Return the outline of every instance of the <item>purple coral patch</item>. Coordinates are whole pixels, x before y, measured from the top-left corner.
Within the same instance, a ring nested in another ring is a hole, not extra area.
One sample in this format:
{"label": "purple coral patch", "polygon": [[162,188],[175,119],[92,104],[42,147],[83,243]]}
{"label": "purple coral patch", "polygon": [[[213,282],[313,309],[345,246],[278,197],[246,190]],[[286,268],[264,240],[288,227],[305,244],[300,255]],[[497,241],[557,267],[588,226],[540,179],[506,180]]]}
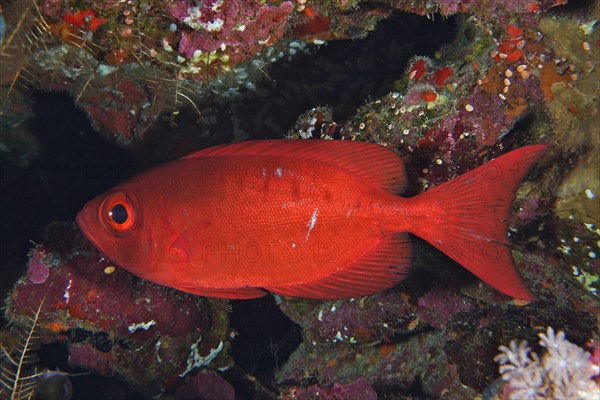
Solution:
{"label": "purple coral patch", "polygon": [[185,384],[176,389],[175,398],[179,400],[202,398],[206,400],[235,400],[235,392],[232,386],[224,379],[214,373],[205,371],[195,375]]}
{"label": "purple coral patch", "polygon": [[474,308],[473,304],[466,302],[462,296],[455,295],[439,289],[433,289],[418,299],[418,305],[427,309],[435,311],[439,318],[425,316],[425,318],[429,324],[435,327],[440,327],[448,323],[453,316],[459,312],[472,309]]}
{"label": "purple coral patch", "polygon": [[50,274],[49,268],[42,260],[45,255],[44,251],[36,248],[33,252],[29,262],[27,271],[28,277],[30,282],[34,284],[40,284],[45,282],[48,278]]}
{"label": "purple coral patch", "polygon": [[220,48],[233,60],[241,61],[251,54],[254,54],[268,43],[273,43],[283,36],[286,26],[286,22],[294,8],[291,2],[284,2],[277,6],[263,5],[259,2],[250,1],[241,3],[229,2],[221,4],[216,11],[205,7],[190,7],[187,3],[179,2],[171,9],[171,14],[181,22],[195,29],[191,32],[183,31],[179,45],[179,51],[191,60],[196,51],[213,52]]}
{"label": "purple coral patch", "polygon": [[88,369],[91,369],[102,374],[108,375],[111,370],[110,366],[111,358],[111,354],[100,352],[88,343],[83,344],[76,344],[71,347],[70,351],[69,362],[72,366],[81,367]]}
{"label": "purple coral patch", "polygon": [[377,400],[377,394],[366,379],[362,378],[358,378],[355,382],[345,385],[335,382],[332,389],[322,388],[315,385],[309,387],[305,390],[296,390],[294,393],[295,398],[302,400],[314,399],[317,398],[325,400]]}

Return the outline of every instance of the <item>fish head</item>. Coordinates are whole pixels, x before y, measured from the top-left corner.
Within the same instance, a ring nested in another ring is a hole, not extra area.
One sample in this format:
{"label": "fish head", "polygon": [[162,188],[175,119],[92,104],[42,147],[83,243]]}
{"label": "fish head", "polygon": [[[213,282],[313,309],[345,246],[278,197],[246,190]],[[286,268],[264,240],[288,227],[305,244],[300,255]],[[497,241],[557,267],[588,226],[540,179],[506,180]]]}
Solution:
{"label": "fish head", "polygon": [[138,276],[146,277],[155,266],[150,226],[144,221],[145,211],[142,206],[144,194],[126,185],[120,185],[89,201],[78,214],[76,218],[77,223],[83,235],[95,245],[103,254],[121,267]]}

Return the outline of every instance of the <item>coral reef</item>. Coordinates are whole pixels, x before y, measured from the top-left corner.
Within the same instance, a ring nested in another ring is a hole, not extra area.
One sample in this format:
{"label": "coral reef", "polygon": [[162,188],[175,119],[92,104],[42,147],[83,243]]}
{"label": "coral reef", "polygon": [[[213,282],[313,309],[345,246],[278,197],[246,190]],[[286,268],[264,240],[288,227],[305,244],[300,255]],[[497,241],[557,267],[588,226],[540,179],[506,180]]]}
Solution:
{"label": "coral reef", "polygon": [[[559,202],[556,211],[561,218],[568,219],[571,214],[578,220],[600,226],[600,173],[596,167],[600,162],[600,129],[595,121],[598,117],[598,108],[596,104],[598,93],[597,83],[600,78],[600,73],[594,65],[598,61],[597,44],[600,37],[597,30],[593,29],[595,22],[578,21],[562,18],[545,18],[540,23],[540,31],[544,34],[545,42],[553,48],[562,68],[572,72],[567,82],[560,81],[552,83],[549,89],[552,94],[553,101],[548,104],[548,109],[556,134],[556,140],[564,145],[567,151],[573,155],[577,154],[574,167],[563,180],[558,192]],[[590,43],[596,43],[595,52],[591,47]]]}
{"label": "coral reef", "polygon": [[190,107],[200,114],[201,109],[215,99],[222,101],[247,89],[254,89],[257,82],[265,78],[265,66],[303,51],[307,42],[322,41],[324,37],[316,38],[315,33],[328,33],[327,39],[359,37],[374,29],[377,21],[389,13],[356,10],[348,15],[349,4],[331,5],[321,8],[288,1],[265,1],[252,0],[232,1],[214,0],[198,2],[182,1],[152,1],[140,3],[92,1],[83,3],[42,0],[27,0],[10,4],[6,9],[6,30],[11,32],[3,43],[0,55],[6,65],[0,73],[0,83],[7,86],[2,95],[3,103],[10,102],[10,98],[31,87],[68,91],[86,112],[97,129],[125,146],[143,137],[161,113],[171,113],[173,119],[182,107]]}
{"label": "coral reef", "polygon": [[[48,0],[27,0],[13,2],[6,7],[4,24],[6,32],[0,53],[5,65],[0,75],[0,82],[7,87],[2,97],[5,103],[15,92],[32,87],[68,91],[88,114],[97,129],[126,145],[143,136],[161,113],[170,112],[175,116],[180,108],[187,106],[198,112],[217,96],[222,100],[246,88],[252,89],[266,74],[263,67],[279,60],[292,57],[308,43],[362,37],[374,29],[377,23],[397,9],[421,15],[471,13],[483,19],[493,16],[507,22],[513,13],[526,16],[535,15],[562,2],[558,1],[517,2],[509,1],[504,5],[493,7],[482,1],[466,2],[407,2],[391,0],[362,7],[358,1],[320,1],[312,4],[305,1],[209,0],[200,2],[184,1],[149,1],[138,4],[118,1],[60,2]],[[509,48],[504,60],[512,63],[524,57],[519,27],[512,30],[513,37],[499,45],[499,49]],[[438,73],[437,80],[442,82],[444,73]]]}
{"label": "coral reef", "polygon": [[[103,374],[124,376],[133,387],[149,396],[168,390],[172,390],[198,368],[222,368],[231,365],[228,355],[229,333],[226,302],[186,295],[135,279],[109,263],[69,225],[54,226],[53,233],[58,236],[50,236],[44,245],[32,250],[28,276],[19,281],[7,300],[6,316],[18,324],[26,317],[32,303],[44,301],[37,322],[39,335],[44,343],[59,341],[70,347],[70,365],[95,371]],[[143,369],[132,369],[132,365],[145,365]],[[44,273],[30,271],[43,269]]]}
{"label": "coral reef", "polygon": [[[494,369],[491,362],[497,343],[506,340],[506,333],[523,331],[530,335],[529,321],[543,321],[563,324],[580,333],[579,339],[588,340],[587,333],[593,331],[598,304],[593,295],[581,288],[570,276],[568,271],[562,271],[562,281],[545,282],[545,276],[558,272],[557,267],[546,264],[542,258],[516,253],[517,267],[528,276],[537,292],[545,300],[522,307],[502,307],[502,299],[488,288],[474,282],[462,288],[462,295],[453,284],[465,285],[464,278],[456,275],[449,279],[425,264],[433,260],[416,260],[417,268],[437,285],[429,289],[415,284],[423,279],[412,277],[400,285],[401,291],[389,291],[364,298],[338,302],[313,302],[304,300],[284,301],[281,306],[283,311],[303,327],[304,342],[277,374],[278,383],[285,385],[301,382],[307,385],[313,380],[329,386],[336,382],[348,382],[365,376],[378,391],[392,391],[402,393],[422,392],[429,398],[443,395],[447,398],[472,398],[493,379]],[[584,301],[588,308],[574,314],[570,302]],[[554,294],[552,287],[565,287],[561,293]],[[473,357],[477,357],[478,371],[473,370]],[[564,301],[556,302],[555,295],[564,296]],[[439,259],[434,265],[441,265]]]}

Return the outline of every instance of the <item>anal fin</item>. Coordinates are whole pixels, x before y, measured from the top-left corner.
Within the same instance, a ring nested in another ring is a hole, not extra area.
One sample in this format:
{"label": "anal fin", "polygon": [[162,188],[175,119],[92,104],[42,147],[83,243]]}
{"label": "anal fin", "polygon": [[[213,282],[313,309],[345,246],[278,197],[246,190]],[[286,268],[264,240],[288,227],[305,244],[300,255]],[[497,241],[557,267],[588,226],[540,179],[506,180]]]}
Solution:
{"label": "anal fin", "polygon": [[391,287],[404,279],[408,272],[411,260],[410,253],[410,244],[407,234],[403,233],[382,238],[380,242],[374,247],[341,271],[316,281],[294,285],[265,287],[265,289],[277,294],[285,296],[321,299],[338,299],[365,296]]}
{"label": "anal fin", "polygon": [[248,299],[262,297],[268,293],[258,288],[249,287],[217,289],[191,286],[181,286],[176,289],[189,293],[207,297],[212,297],[232,299]]}

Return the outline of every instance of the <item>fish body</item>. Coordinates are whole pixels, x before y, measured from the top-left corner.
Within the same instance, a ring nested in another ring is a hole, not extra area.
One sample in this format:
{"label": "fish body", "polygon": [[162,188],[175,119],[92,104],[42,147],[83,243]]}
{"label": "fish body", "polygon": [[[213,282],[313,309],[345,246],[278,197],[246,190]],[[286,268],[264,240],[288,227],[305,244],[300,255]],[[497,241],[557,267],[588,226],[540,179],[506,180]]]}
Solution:
{"label": "fish body", "polygon": [[410,268],[410,246],[407,233],[413,233],[428,241],[493,286],[512,296],[528,300],[534,299],[513,265],[506,237],[506,221],[516,188],[530,167],[548,148],[542,145],[530,146],[516,150],[464,175],[413,198],[400,198],[406,180],[402,160],[393,151],[374,144],[344,141],[270,141],[247,142],[210,148],[153,169],[122,183],[88,203],[76,218],[83,233],[106,255],[122,267],[143,278],[187,292],[213,297],[250,298],[262,296],[268,291],[287,296],[315,298],[347,298],[370,294],[392,286],[404,279]]}

